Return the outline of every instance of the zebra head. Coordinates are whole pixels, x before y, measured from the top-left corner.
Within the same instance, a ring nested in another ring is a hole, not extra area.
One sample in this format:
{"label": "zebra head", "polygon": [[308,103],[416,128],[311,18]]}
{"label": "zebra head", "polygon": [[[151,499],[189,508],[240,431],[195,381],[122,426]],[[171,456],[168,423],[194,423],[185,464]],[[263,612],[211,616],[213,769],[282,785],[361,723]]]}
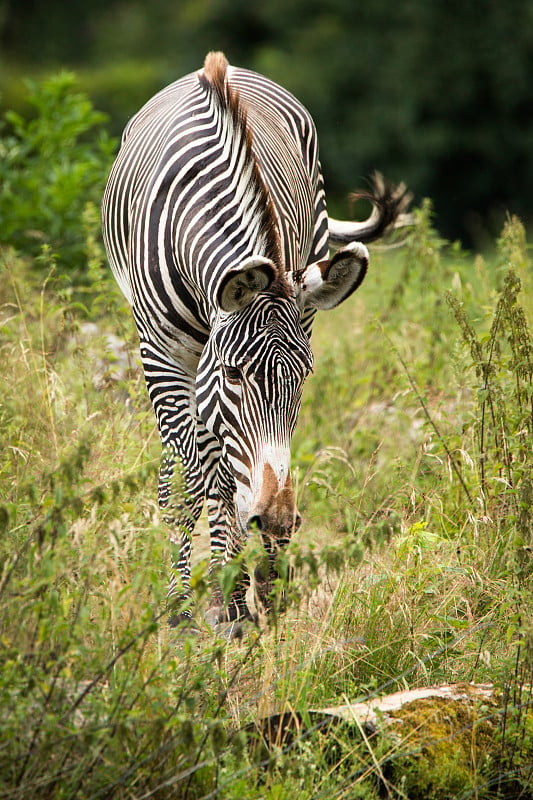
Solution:
{"label": "zebra head", "polygon": [[296,274],[284,273],[280,275],[271,261],[258,255],[226,274],[218,290],[218,310],[199,364],[196,385],[199,414],[207,428],[218,439],[222,452],[222,465],[219,469],[219,491],[227,506],[228,523],[233,523],[241,539],[253,527],[260,529],[267,552],[273,557],[280,546],[287,544],[292,533],[299,527],[301,519],[295,503],[290,473],[290,446],[300,407],[304,382],[314,363],[307,332],[314,309],[335,307],[360,285],[367,269],[368,253],[363,244],[351,243],[329,259],[313,264]]}

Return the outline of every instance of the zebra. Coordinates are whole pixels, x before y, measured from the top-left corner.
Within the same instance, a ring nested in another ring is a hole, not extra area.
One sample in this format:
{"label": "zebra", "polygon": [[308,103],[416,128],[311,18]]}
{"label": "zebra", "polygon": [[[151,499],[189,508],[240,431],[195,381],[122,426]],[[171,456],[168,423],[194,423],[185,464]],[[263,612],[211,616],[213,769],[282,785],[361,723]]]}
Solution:
{"label": "zebra", "polygon": [[[292,94],[262,75],[230,65],[223,53],[210,52],[202,68],[169,85],[151,98],[127,124],[102,202],[103,237],[112,272],[133,310],[148,393],[155,412],[162,447],[158,497],[164,521],[169,525],[173,552],[169,599],[171,626],[191,618],[191,536],[205,502],[210,530],[211,599],[205,617],[211,625],[250,617],[246,596],[251,577],[243,570],[226,604],[216,579],[218,567],[240,553],[251,532],[258,530],[268,556],[268,574],[261,583],[263,600],[275,574],[276,557],[301,524],[290,475],[290,447],[301,403],[303,383],[314,366],[310,338],[316,310],[334,308],[359,288],[367,270],[369,255],[365,244],[384,235],[402,215],[406,205],[405,187],[392,188],[377,177],[371,190],[360,193],[374,204],[368,220],[356,223],[328,218],[315,126],[309,113]],[[330,245],[340,248],[330,257]]]}

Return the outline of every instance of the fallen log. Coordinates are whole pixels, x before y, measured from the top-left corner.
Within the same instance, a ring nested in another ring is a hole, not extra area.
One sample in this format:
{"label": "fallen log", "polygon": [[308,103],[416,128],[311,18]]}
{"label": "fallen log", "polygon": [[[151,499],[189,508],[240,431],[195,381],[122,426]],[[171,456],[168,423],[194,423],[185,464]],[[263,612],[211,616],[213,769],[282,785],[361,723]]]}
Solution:
{"label": "fallen log", "polygon": [[396,797],[396,787],[404,787],[398,796],[408,796],[410,800],[456,797],[483,789],[486,797],[533,799],[533,703],[531,687],[522,686],[512,696],[488,684],[460,683],[413,689],[342,705],[304,711],[289,710],[263,718],[246,727],[256,762],[268,764],[276,754],[297,758],[299,745],[319,733],[325,746],[339,741],[344,748],[342,759],[345,765],[347,758],[360,766],[351,773],[354,780],[365,780],[371,773],[387,795]]}

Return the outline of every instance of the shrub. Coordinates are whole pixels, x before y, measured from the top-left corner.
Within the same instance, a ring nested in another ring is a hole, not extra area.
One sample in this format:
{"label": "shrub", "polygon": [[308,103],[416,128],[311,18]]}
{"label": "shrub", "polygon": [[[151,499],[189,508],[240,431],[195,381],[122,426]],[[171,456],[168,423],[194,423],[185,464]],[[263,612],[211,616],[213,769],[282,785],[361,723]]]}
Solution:
{"label": "shrub", "polygon": [[37,256],[45,242],[58,254],[58,265],[73,275],[80,275],[84,261],[85,235],[83,227],[83,213],[87,202],[100,203],[106,176],[110,167],[116,142],[105,133],[106,115],[95,110],[86,95],[76,90],[76,80],[73,74],[65,72],[49,78],[38,84],[28,81],[28,101],[36,113],[29,121],[13,111],[7,112],[0,138],[0,244],[13,246],[22,253]]}

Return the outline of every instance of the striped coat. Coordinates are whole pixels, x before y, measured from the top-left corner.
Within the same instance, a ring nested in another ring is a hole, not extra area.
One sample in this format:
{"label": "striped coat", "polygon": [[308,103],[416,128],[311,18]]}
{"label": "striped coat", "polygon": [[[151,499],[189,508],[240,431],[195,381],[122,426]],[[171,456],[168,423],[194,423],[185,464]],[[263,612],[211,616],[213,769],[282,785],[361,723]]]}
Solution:
{"label": "striped coat", "polygon": [[[297,419],[303,383],[313,364],[309,338],[316,309],[336,307],[360,285],[368,266],[368,252],[363,242],[379,237],[394,223],[404,204],[403,193],[375,183],[373,215],[362,224],[328,220],[315,127],[309,114],[291,94],[261,75],[229,66],[222,53],[210,53],[201,71],[188,75],[157,94],[128,122],[103,201],[103,233],[109,260],[120,287],[131,304],[139,334],[141,359],[163,446],[158,497],[177,549],[170,592],[176,607],[175,621],[189,614],[190,535],[206,500],[211,533],[212,570],[242,549],[251,530],[258,529],[270,557],[272,578],[276,553],[299,525],[290,478],[290,443]],[[213,578],[213,595],[208,617],[214,623],[248,614],[245,596],[248,577],[243,575],[227,607]],[[344,245],[329,259],[332,242]]]}

